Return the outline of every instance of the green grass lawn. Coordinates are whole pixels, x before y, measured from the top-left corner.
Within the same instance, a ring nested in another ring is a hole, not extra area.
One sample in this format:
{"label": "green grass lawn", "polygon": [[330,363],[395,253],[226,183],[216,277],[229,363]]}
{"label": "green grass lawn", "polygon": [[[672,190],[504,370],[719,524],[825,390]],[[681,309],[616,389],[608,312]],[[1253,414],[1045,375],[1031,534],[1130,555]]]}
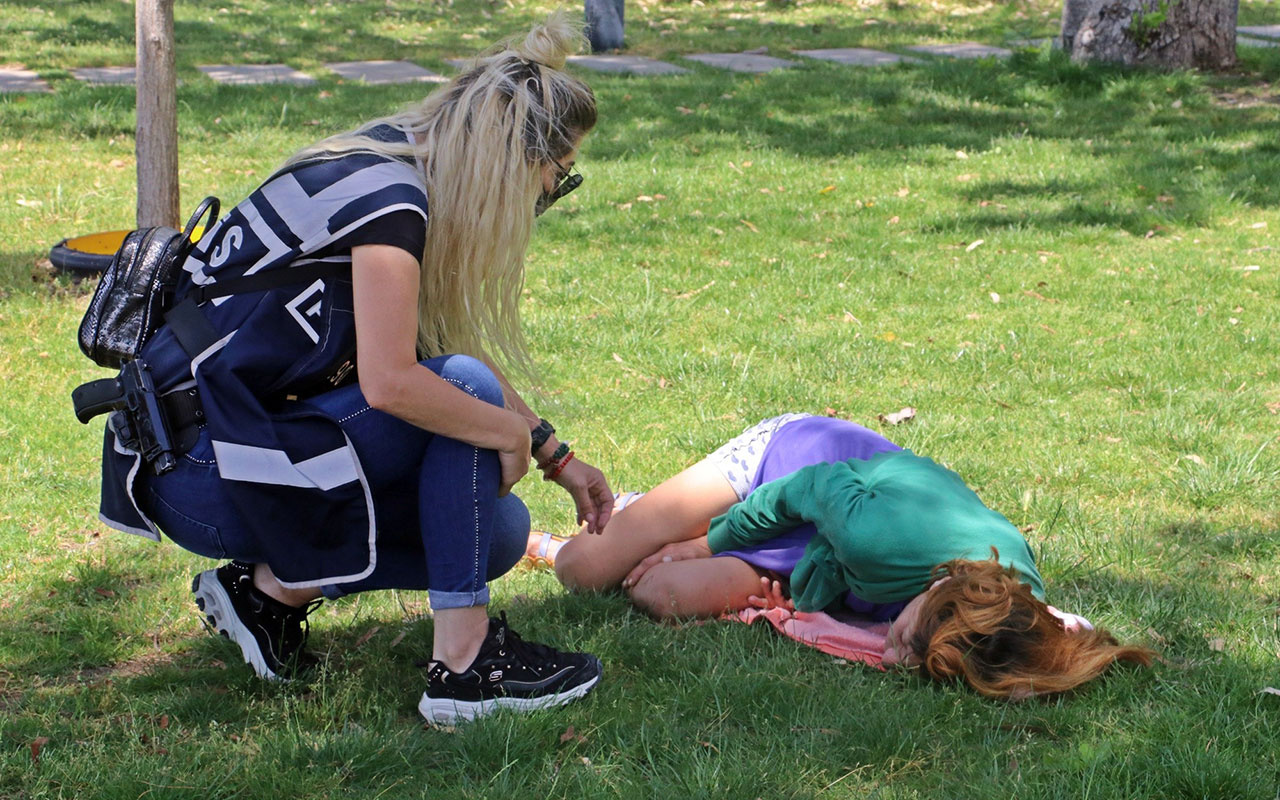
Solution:
{"label": "green grass lawn", "polygon": [[[647,489],[762,417],[785,411],[829,412],[878,428],[877,415],[913,405],[918,416],[886,434],[953,467],[1029,536],[1054,601],[1162,654],[1152,671],[1123,670],[1071,697],[1012,705],[840,662],[756,628],[730,624],[658,626],[629,608],[623,596],[567,597],[548,573],[519,572],[494,584],[496,603],[526,636],[600,654],[606,679],[584,703],[528,717],[500,716],[448,732],[424,728],[416,710],[432,630],[424,593],[371,595],[330,604],[315,615],[311,642],[327,666],[308,687],[263,686],[227,644],[204,633],[189,595],[189,576],[211,564],[174,548],[106,532],[96,518],[101,421],[82,427],[70,413],[69,390],[104,373],[79,354],[74,333],[92,286],[49,275],[43,258],[60,237],[130,226],[135,213],[132,90],[79,85],[69,68],[131,62],[131,5],[99,0],[0,5],[1,58],[37,70],[55,86],[51,95],[0,96],[0,755],[0,797],[678,797],[1275,798],[1279,787],[1280,673],[1280,239],[1280,50],[1247,50],[1235,75],[1165,75],[1076,67],[1051,52],[1021,53],[1008,62],[943,62],[870,71],[817,63],[758,77],[694,66],[690,75],[643,79],[589,74],[602,118],[578,160],[587,183],[543,219],[530,256],[524,319],[546,386],[538,407],[618,489]],[[526,3],[229,3],[178,5],[183,207],[210,193],[235,203],[296,147],[416,99],[422,87],[361,87],[321,73],[318,87],[219,87],[194,70],[196,63],[283,61],[306,69],[333,58],[411,58],[431,68],[537,19],[548,7]],[[1058,8],[1045,2],[989,6],[707,2],[628,4],[628,38],[636,52],[666,57],[702,49],[875,46],[1051,34]],[[572,512],[563,493],[531,479],[519,487],[539,528],[568,529]],[[1278,22],[1273,5],[1246,2],[1242,22]]]}

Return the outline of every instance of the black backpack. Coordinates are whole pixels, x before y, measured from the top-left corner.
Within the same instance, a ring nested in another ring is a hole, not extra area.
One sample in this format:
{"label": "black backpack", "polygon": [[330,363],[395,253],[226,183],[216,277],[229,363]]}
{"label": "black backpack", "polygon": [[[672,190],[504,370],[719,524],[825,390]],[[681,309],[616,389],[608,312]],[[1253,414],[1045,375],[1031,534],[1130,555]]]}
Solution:
{"label": "black backpack", "polygon": [[104,271],[79,328],[79,347],[91,360],[104,367],[119,368],[136,357],[150,336],[161,324],[165,313],[171,306],[182,263],[195,245],[191,238],[196,226],[207,212],[210,225],[219,217],[220,201],[211,195],[203,200],[182,232],[165,225],[134,230],[126,236],[108,268]]}

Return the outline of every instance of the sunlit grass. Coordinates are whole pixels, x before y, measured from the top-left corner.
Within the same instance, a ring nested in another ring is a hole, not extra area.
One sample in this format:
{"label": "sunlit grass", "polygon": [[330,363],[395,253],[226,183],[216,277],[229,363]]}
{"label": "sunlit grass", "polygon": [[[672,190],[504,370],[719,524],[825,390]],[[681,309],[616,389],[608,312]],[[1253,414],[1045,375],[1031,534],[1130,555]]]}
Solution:
{"label": "sunlit grass", "polygon": [[[129,89],[83,87],[58,70],[129,59],[130,5],[90,2],[0,9],[5,56],[52,75],[53,95],[0,98],[0,684],[0,795],[19,797],[431,796],[946,797],[1274,797],[1277,787],[1277,673],[1280,582],[1278,308],[1280,169],[1274,51],[1249,51],[1237,76],[1162,75],[1076,67],[1044,52],[1009,60],[862,71],[815,63],[757,78],[704,69],[660,80],[585,75],[599,96],[601,120],[578,161],[587,183],[543,219],[530,255],[524,318],[545,383],[539,408],[618,489],[646,489],[761,417],[788,410],[834,413],[877,428],[876,415],[913,405],[917,417],[887,435],[954,467],[1022,529],[1036,548],[1052,601],[1162,652],[1153,672],[1122,671],[1071,698],[1012,706],[839,663],[758,629],[729,625],[657,626],[617,597],[567,597],[547,573],[517,573],[495,584],[496,602],[528,636],[599,653],[607,679],[587,701],[554,713],[493,719],[450,733],[420,729],[415,705],[431,640],[424,594],[377,594],[331,604],[316,616],[312,641],[327,667],[310,687],[263,686],[237,663],[237,653],[203,632],[189,599],[189,575],[210,565],[177,549],[105,532],[96,517],[100,424],[81,426],[70,413],[69,390],[104,373],[79,354],[73,338],[90,286],[50,276],[41,261],[59,238],[133,223],[133,102]],[[179,31],[207,31],[181,47],[180,132],[184,206],[209,193],[237,201],[296,147],[414,100],[421,87],[361,87],[322,77],[319,87],[218,88],[192,65],[261,56],[306,67],[327,59],[319,44],[342,42],[350,57],[412,57],[430,67],[536,18],[540,5],[392,3],[275,4],[178,5]],[[996,39],[997,28],[1049,32],[1057,8],[1009,5],[953,16],[950,6],[715,3],[628,4],[629,42],[649,55],[755,46],[766,29],[780,46],[899,45],[927,37]],[[561,491],[530,479],[519,487],[539,528],[567,529],[572,515]],[[1265,4],[1241,9],[1264,23]]]}

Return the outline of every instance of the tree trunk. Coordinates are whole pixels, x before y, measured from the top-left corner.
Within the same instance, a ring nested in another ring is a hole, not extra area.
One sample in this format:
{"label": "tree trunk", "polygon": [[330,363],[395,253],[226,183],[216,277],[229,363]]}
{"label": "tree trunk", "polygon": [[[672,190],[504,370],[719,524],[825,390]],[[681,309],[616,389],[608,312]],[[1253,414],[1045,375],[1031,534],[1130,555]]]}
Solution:
{"label": "tree trunk", "polygon": [[623,48],[624,16],[624,0],[584,0],[587,35],[593,52],[601,52]]}
{"label": "tree trunk", "polygon": [[136,146],[137,168],[137,226],[144,227],[159,225],[177,226],[179,219],[178,155],[177,146],[176,78],[173,12],[175,0],[138,0],[136,8]]}
{"label": "tree trunk", "polygon": [[1062,17],[1060,41],[1063,50],[1068,53],[1072,52],[1075,37],[1091,7],[1096,0],[1064,0]]}
{"label": "tree trunk", "polygon": [[[1238,0],[1092,0],[1069,46],[1073,59],[1077,61],[1096,60],[1171,69],[1188,68],[1219,70],[1233,67],[1236,62],[1236,27]],[[1070,0],[1064,6],[1064,48],[1068,47],[1066,42]]]}

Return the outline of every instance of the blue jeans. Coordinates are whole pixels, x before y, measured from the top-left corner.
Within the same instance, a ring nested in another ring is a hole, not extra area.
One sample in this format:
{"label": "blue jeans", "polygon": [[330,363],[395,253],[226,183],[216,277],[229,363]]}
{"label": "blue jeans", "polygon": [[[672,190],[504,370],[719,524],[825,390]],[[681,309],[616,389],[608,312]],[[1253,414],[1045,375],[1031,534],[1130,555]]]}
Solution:
{"label": "blue jeans", "polygon": [[[525,505],[513,494],[497,498],[500,470],[497,453],[431,433],[368,406],[356,384],[304,401],[340,422],[356,451],[373,498],[377,524],[377,562],[373,573],[359,581],[323,587],[329,598],[374,589],[428,589],[433,609],[486,605],[489,595],[486,583],[506,573],[524,554],[531,520]],[[227,500],[206,429],[193,449],[181,458],[179,468],[162,476],[148,476],[143,510],[174,542],[193,552],[215,558],[229,558],[256,563],[265,560]],[[503,405],[501,386],[490,369],[475,358],[454,355],[434,358],[422,363],[462,391],[494,405]],[[307,559],[307,548],[299,548],[296,558]]]}

